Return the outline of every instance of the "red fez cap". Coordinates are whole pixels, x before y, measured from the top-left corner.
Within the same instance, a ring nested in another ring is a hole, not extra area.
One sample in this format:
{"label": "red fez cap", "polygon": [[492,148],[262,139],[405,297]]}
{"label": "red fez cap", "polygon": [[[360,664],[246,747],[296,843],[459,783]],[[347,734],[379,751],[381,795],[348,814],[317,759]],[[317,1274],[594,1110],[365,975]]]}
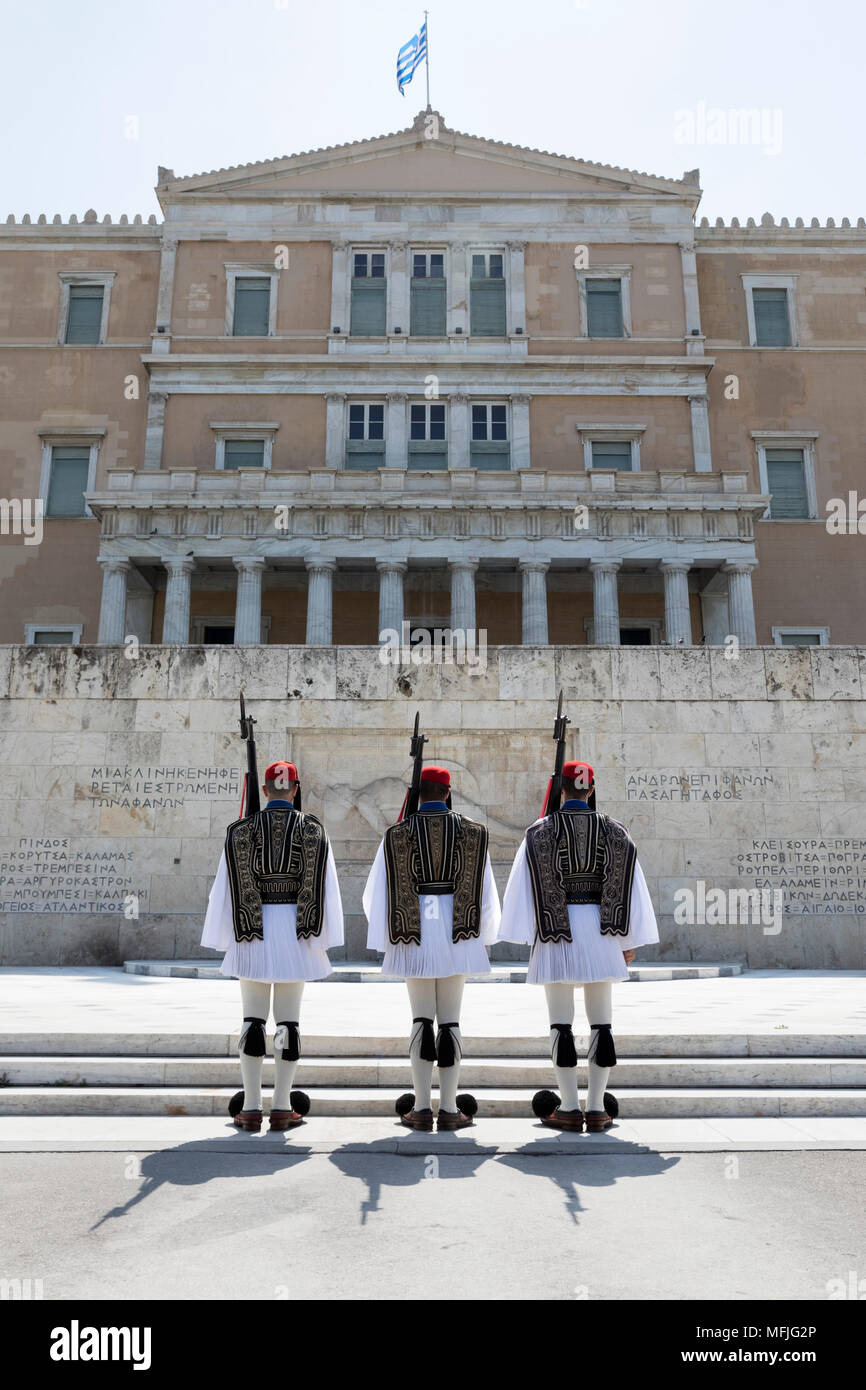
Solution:
{"label": "red fez cap", "polygon": [[580,788],[591,791],[594,786],[594,770],[588,763],[579,761],[566,761],[563,766],[562,774],[564,778],[575,781]]}
{"label": "red fez cap", "polygon": [[422,782],[431,782],[440,784],[446,787],[450,787],[451,778],[448,770],[442,767],[432,765],[422,768],[421,777]]}
{"label": "red fez cap", "polygon": [[286,785],[299,780],[296,766],[292,763],[284,761],[276,761],[267,767],[264,776],[265,783],[274,782],[280,785]]}

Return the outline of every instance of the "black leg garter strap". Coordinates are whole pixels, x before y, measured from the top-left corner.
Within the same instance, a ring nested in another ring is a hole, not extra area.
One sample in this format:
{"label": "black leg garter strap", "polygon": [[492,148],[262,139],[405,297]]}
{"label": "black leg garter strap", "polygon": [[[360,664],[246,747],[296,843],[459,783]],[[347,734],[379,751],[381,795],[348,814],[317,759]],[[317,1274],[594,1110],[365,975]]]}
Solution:
{"label": "black leg garter strap", "polygon": [[453,1067],[462,1058],[462,1050],[456,1032],[459,1028],[459,1021],[440,1024],[436,1040],[436,1059],[440,1068],[446,1068]]}
{"label": "black leg garter strap", "polygon": [[611,1068],[617,1066],[617,1060],[614,1040],[611,1029],[611,1024],[591,1024],[590,1026],[595,1035],[589,1049],[588,1060],[594,1061],[596,1065],[602,1068]]}
{"label": "black leg garter strap", "polygon": [[[432,1018],[417,1017],[413,1019],[413,1024],[420,1024],[420,1048],[419,1055],[422,1060],[435,1063],[437,1059],[437,1053]],[[413,1031],[413,1036],[410,1042],[410,1051],[417,1035],[417,1031]]]}
{"label": "black leg garter strap", "polygon": [[577,1067],[577,1056],[572,1026],[568,1024],[551,1024],[550,1028],[558,1033],[558,1037],[553,1040],[552,1059],[554,1066],[565,1068]]}
{"label": "black leg garter strap", "polygon": [[284,1061],[297,1061],[300,1057],[300,1042],[299,1027],[297,1022],[282,1021],[277,1024],[274,1041],[275,1047],[275,1056],[279,1056]]}
{"label": "black leg garter strap", "polygon": [[243,1019],[245,1026],[242,1030],[239,1041],[239,1051],[248,1056],[257,1057],[264,1057],[266,1049],[265,1026],[266,1019],[249,1016]]}

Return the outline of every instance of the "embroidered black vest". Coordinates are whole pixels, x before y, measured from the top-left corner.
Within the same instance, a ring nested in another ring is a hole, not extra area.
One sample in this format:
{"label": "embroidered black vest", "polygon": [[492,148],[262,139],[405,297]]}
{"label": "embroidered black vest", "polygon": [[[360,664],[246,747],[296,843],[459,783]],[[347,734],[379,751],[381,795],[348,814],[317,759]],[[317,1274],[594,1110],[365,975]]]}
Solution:
{"label": "embroidered black vest", "polygon": [[544,942],[572,941],[567,907],[572,903],[599,904],[602,934],[625,936],[628,931],[631,893],[637,856],[635,845],[625,827],[605,815],[590,811],[558,811],[526,831],[527,853],[535,908],[537,937]]}
{"label": "embroidered black vest", "polygon": [[226,836],[225,853],[230,885],[235,939],[239,942],[263,939],[262,906],[273,904],[297,904],[297,934],[299,938],[316,937],[322,932],[325,876],[329,842],[323,826],[314,816],[287,808],[271,808],[229,825]]}
{"label": "embroidered black vest", "polygon": [[454,812],[418,812],[388,829],[385,834],[384,845],[388,900],[388,929],[390,943],[421,944],[419,896],[453,894],[453,942],[475,938],[480,934],[482,898],[489,833],[486,827]]}

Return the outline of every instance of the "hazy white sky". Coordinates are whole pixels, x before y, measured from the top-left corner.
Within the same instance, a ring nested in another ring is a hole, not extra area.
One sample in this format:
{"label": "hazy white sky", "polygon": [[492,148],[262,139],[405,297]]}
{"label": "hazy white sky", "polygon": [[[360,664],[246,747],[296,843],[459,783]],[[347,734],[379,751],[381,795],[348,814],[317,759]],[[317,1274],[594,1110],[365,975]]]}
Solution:
{"label": "hazy white sky", "polygon": [[[701,213],[708,216],[858,217],[866,214],[866,145],[863,110],[865,22],[863,0],[428,0],[432,102],[452,128],[491,138],[674,177],[698,165],[705,193]],[[394,80],[396,52],[422,22],[423,0],[102,0],[0,0],[2,45],[0,214],[112,213],[160,212],[152,190],[159,163],[185,175],[402,129],[426,103],[422,69],[401,99]],[[727,113],[745,108],[763,112],[763,125],[747,143]]]}

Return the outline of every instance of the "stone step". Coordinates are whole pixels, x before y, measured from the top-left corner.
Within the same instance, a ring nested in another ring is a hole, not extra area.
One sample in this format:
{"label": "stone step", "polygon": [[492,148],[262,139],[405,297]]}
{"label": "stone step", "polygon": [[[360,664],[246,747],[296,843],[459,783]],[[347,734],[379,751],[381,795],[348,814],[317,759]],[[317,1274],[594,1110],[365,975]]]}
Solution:
{"label": "stone step", "polygon": [[[629,967],[629,978],[633,981],[691,980],[740,976],[746,967],[740,962],[669,962],[662,964],[638,963]],[[220,961],[215,960],[137,960],[124,962],[123,970],[130,974],[177,978],[226,979],[219,972]],[[383,974],[376,961],[334,962],[332,973],[325,983],[403,983],[403,977]],[[490,974],[467,976],[467,983],[525,983],[527,968],[526,963],[493,963]]]}
{"label": "stone step", "polygon": [[[795,1032],[783,1027],[750,1033],[631,1033],[615,1027],[614,1034],[619,1055],[634,1058],[774,1058],[778,1057],[825,1058],[866,1058],[866,1033]],[[0,1031],[0,1053],[7,1057],[92,1057],[231,1058],[237,1063],[238,1032],[111,1031],[93,1032],[46,1031]],[[308,1033],[301,1027],[302,1047],[306,1058],[405,1058],[408,1032],[385,1034],[370,1033],[322,1034]],[[467,1057],[550,1058],[549,1035],[474,1035],[464,1030],[463,1035]],[[575,1035],[578,1053],[586,1053],[588,1037],[577,1024]],[[273,1048],[273,1033],[268,1033],[268,1052]],[[0,1064],[0,1086],[4,1067]]]}
{"label": "stone step", "polygon": [[[715,1117],[866,1116],[866,1088],[829,1089],[816,1087],[784,1089],[752,1088],[651,1088],[615,1086],[623,1118],[708,1118]],[[166,1116],[223,1115],[235,1087],[6,1087],[0,1088],[0,1116]],[[394,1116],[394,1089],[323,1087],[309,1088],[313,1116]],[[525,1117],[531,1121],[531,1088],[474,1088],[481,1117]],[[266,1109],[271,1099],[266,1091],[264,1099]]]}
{"label": "stone step", "polygon": [[[697,1058],[639,1058],[620,1055],[614,1078],[620,1086],[672,1088],[718,1087],[727,1088],[837,1088],[866,1086],[866,1060],[837,1057]],[[238,1058],[148,1056],[144,1057],[79,1056],[73,1057],[9,1055],[0,1057],[0,1074],[8,1087],[80,1088],[115,1087],[221,1087],[240,1086]],[[382,1087],[408,1089],[412,1081],[407,1058],[303,1056],[295,1079],[298,1086],[351,1088]],[[461,1070],[462,1087],[522,1087],[539,1089],[553,1084],[550,1057],[486,1056],[473,1054],[464,1058]],[[265,1084],[273,1085],[274,1064],[272,1056],[265,1056],[263,1071]],[[586,1086],[587,1065],[581,1061],[578,1071],[581,1086]]]}

